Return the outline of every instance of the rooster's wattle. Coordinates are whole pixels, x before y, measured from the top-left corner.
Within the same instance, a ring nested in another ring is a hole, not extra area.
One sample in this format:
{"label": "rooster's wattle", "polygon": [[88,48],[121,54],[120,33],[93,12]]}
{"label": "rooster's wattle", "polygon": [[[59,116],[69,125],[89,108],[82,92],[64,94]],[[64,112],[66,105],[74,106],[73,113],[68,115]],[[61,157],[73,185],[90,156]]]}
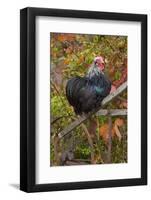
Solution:
{"label": "rooster's wattle", "polygon": [[101,106],[101,101],[110,93],[111,89],[111,83],[104,74],[103,72],[105,65],[103,57],[99,56],[100,57],[95,57],[95,58],[89,69],[87,74],[83,77],[74,77],[70,79],[67,83],[66,88],[66,95],[68,100],[71,106],[72,105],[73,106],[75,113],[79,115],[84,113],[86,114],[92,111],[97,108]]}

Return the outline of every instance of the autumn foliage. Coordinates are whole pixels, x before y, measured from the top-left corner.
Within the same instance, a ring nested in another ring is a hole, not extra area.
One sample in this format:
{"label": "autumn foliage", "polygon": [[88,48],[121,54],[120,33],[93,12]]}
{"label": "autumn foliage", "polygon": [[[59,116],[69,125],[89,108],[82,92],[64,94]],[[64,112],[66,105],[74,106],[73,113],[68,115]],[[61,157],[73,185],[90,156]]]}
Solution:
{"label": "autumn foliage", "polygon": [[[58,143],[56,149],[55,143],[58,133],[62,130],[77,117],[74,112],[72,107],[69,104],[66,98],[65,91],[65,86],[68,79],[75,76],[84,76],[93,60],[97,56],[103,56],[105,59],[105,73],[112,82],[112,83],[116,88],[118,87],[127,80],[127,36],[92,35],[84,34],[50,33],[50,44],[51,84],[51,117],[52,121],[51,128],[51,141],[50,160],[51,165],[65,165],[60,161],[65,154],[65,151],[74,160],[81,160],[78,162],[91,162],[92,149],[87,138],[83,128],[80,126],[73,130],[74,133],[66,137]],[[114,116],[112,119],[112,153],[111,157],[112,163],[116,163],[127,162],[127,117]],[[98,116],[97,119],[94,115],[95,122],[90,124],[86,121],[85,125],[89,130],[93,129],[93,137],[91,134],[94,144],[93,150],[96,159],[96,163],[105,163],[108,145],[108,141],[109,125],[107,116]],[[125,91],[108,105],[106,109],[127,109],[127,91]]]}
{"label": "autumn foliage", "polygon": [[[118,141],[121,141],[121,136],[122,138],[119,128],[120,126],[121,128],[124,124],[124,120],[119,118],[118,117],[115,121],[111,130],[112,134],[112,135],[113,140],[115,136],[116,137],[120,140]],[[106,122],[105,124],[101,126],[99,130],[100,134],[100,135],[107,145],[108,142],[109,132],[109,126]]]}

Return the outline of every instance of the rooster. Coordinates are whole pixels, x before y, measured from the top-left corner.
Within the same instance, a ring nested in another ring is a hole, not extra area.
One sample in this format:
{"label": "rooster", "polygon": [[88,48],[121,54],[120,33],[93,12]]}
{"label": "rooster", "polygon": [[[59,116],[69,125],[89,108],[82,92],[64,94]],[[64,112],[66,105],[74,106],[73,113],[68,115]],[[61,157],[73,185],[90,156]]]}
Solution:
{"label": "rooster", "polygon": [[96,109],[101,106],[101,103],[104,98],[111,92],[111,87],[113,91],[116,88],[112,88],[111,83],[104,74],[105,63],[103,57],[101,56],[97,56],[99,57],[95,57],[93,62],[90,67],[87,73],[84,77],[79,77],[79,76],[71,78],[67,83],[66,88],[66,94],[68,101],[71,106],[73,106],[74,110],[77,115],[86,114]]}

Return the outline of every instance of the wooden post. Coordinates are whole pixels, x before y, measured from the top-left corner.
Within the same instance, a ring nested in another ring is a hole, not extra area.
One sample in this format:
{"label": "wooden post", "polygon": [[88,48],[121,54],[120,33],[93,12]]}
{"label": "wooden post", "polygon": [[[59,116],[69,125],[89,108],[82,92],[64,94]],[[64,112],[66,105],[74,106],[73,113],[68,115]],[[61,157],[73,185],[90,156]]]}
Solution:
{"label": "wooden post", "polygon": [[107,159],[107,163],[111,163],[111,158],[112,144],[112,119],[110,115],[108,118],[109,131],[108,129],[109,133],[108,131],[108,152]]}

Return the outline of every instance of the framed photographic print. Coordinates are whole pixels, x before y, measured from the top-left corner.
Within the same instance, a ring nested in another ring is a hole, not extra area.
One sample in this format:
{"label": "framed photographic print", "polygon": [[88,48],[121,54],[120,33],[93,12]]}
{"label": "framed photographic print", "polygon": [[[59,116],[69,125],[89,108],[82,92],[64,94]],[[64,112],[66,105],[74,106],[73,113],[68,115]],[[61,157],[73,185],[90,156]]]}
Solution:
{"label": "framed photographic print", "polygon": [[26,8],[21,10],[20,15],[20,134],[20,189],[27,192],[33,192],[78,189],[129,186],[136,185],[147,185],[147,16],[142,14],[133,14],[70,10],[39,8]]}

